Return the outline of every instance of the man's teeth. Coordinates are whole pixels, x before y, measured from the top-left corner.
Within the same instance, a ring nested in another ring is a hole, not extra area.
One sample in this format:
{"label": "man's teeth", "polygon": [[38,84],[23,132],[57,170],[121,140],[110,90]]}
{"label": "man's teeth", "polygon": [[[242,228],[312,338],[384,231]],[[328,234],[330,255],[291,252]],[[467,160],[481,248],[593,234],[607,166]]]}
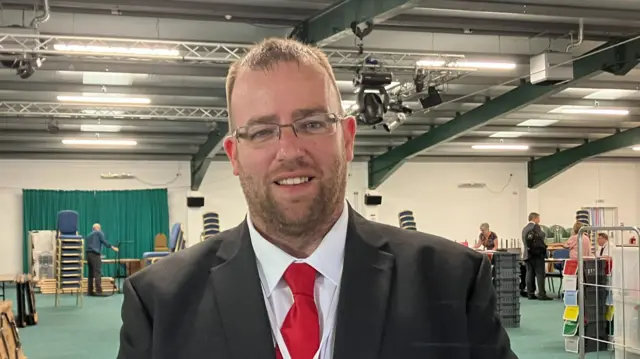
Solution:
{"label": "man's teeth", "polygon": [[277,182],[280,185],[295,185],[305,183],[309,181],[311,179],[308,177],[297,177],[293,178],[289,178],[281,180]]}

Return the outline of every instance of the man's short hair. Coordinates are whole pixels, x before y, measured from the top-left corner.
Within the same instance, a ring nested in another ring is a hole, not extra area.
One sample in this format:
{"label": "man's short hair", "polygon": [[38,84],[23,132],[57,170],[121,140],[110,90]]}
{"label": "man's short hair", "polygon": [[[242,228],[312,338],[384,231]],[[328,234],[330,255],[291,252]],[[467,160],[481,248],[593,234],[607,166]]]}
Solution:
{"label": "man's short hair", "polygon": [[535,212],[531,212],[528,217],[528,220],[531,221],[535,220],[535,219],[540,217],[540,215],[539,214]]}
{"label": "man's short hair", "polygon": [[231,98],[237,77],[240,71],[245,69],[252,70],[262,70],[267,71],[273,68],[276,64],[287,62],[294,62],[300,64],[315,64],[320,65],[331,79],[334,85],[334,88],[340,101],[340,92],[337,86],[334,72],[328,58],[325,53],[318,48],[292,39],[282,38],[267,38],[252,48],[240,59],[231,65],[226,80],[226,89],[227,109],[229,113],[229,129],[233,128],[230,108]]}
{"label": "man's short hair", "polygon": [[607,233],[602,232],[598,234],[598,237],[601,237],[605,239],[606,240],[610,239],[609,238]]}

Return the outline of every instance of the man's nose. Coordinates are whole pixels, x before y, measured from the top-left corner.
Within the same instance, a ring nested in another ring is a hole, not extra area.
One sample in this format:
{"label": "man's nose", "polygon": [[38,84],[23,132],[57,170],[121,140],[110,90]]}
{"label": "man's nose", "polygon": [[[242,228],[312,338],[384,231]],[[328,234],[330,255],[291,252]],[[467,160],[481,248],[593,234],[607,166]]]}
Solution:
{"label": "man's nose", "polygon": [[277,160],[287,160],[301,156],[303,152],[302,149],[302,141],[296,134],[292,127],[285,127],[281,129],[280,138],[278,142],[278,147]]}

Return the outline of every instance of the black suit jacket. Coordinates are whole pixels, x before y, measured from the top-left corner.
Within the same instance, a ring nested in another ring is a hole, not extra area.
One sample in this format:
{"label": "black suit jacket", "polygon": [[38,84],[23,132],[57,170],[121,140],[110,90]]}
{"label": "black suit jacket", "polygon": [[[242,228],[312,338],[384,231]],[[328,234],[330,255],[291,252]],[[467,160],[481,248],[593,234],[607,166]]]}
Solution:
{"label": "black suit jacket", "polygon": [[[498,359],[517,358],[511,350],[509,338],[496,315],[496,297],[491,278],[491,266],[486,256],[449,240],[418,232],[405,230],[368,221],[350,208],[349,219],[335,333],[334,359],[466,359]],[[172,254],[127,279],[124,283],[123,321],[118,359],[275,359],[275,349],[246,221],[237,227],[183,251]]]}

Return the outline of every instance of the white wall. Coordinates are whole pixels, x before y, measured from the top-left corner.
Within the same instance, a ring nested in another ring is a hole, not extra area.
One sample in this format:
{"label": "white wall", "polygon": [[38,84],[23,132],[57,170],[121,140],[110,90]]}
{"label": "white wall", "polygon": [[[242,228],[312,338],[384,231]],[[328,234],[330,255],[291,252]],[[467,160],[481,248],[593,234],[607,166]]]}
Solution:
{"label": "white wall", "polygon": [[[383,198],[383,203],[378,210],[378,221],[398,226],[397,213],[407,208],[415,212],[419,229],[459,241],[476,239],[480,223],[488,222],[501,238],[518,238],[529,211],[540,211],[545,224],[571,225],[577,209],[583,206],[609,206],[619,208],[619,221],[629,225],[640,224],[640,164],[591,162],[578,165],[535,190],[526,189],[526,163],[409,163],[403,166],[378,189]],[[201,228],[201,214],[206,210],[220,213],[222,230],[233,227],[243,220],[246,213],[246,204],[237,177],[232,175],[228,162],[213,162],[199,191],[205,198],[205,207],[201,209],[187,209],[185,199],[189,192],[189,164],[185,162],[49,161],[0,161],[0,202],[2,210],[0,217],[0,273],[11,273],[21,270],[22,210],[21,189],[95,189],[100,190],[169,187],[170,221],[184,223],[189,245],[197,242]],[[367,177],[367,163],[352,163],[346,196],[357,210],[364,214],[363,196],[366,191]],[[100,172],[128,172],[134,174],[145,183],[138,180],[101,180]],[[485,183],[487,188],[475,189],[462,189],[457,186],[463,183]],[[74,168],[73,174],[69,175],[63,168]]]}
{"label": "white wall", "polygon": [[[2,233],[0,237],[0,274],[11,274],[22,270],[22,189],[97,190],[113,190],[159,188],[168,188],[170,223],[179,222],[186,222],[186,197],[190,182],[189,167],[188,163],[170,162],[129,162],[107,161],[28,161],[0,160],[0,203],[1,207],[0,226]],[[100,173],[133,173],[141,180],[101,180]]]}

